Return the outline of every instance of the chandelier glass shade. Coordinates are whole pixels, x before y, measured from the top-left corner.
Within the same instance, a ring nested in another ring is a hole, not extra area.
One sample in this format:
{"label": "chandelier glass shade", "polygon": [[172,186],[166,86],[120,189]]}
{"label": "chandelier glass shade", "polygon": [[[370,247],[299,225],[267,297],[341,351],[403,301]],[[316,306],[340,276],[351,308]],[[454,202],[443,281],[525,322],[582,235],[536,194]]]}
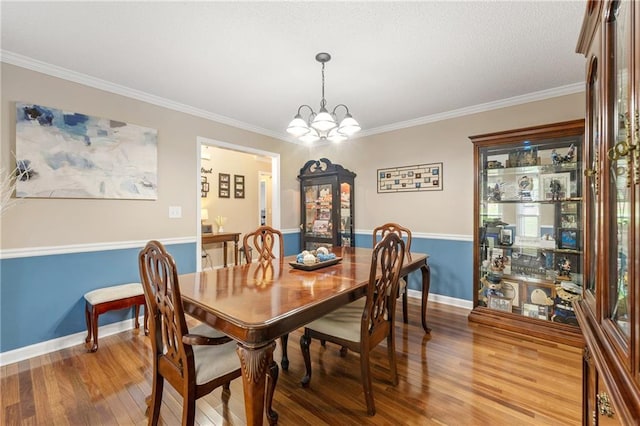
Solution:
{"label": "chandelier glass shade", "polygon": [[[338,104],[330,113],[326,107],[326,102],[324,90],[325,82],[324,72],[326,63],[332,58],[328,53],[317,53],[316,60],[322,64],[322,96],[320,104],[320,108],[317,113],[308,105],[304,104],[299,107],[297,113],[287,128],[287,132],[295,137],[302,142],[311,143],[321,140],[328,140],[334,142],[341,142],[361,130],[361,128],[357,121],[353,118],[347,106],[343,104]],[[344,110],[344,114],[339,120],[337,113],[341,106]],[[302,115],[303,111],[309,113],[305,119]]]}

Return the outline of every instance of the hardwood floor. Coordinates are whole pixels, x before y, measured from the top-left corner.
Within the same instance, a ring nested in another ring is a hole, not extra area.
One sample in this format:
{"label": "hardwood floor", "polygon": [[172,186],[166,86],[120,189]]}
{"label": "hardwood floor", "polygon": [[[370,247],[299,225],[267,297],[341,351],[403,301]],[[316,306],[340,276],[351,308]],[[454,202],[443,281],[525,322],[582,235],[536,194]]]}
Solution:
{"label": "hardwood floor", "polygon": [[[581,350],[570,347],[469,323],[466,310],[430,302],[428,316],[431,336],[425,335],[420,325],[418,305],[410,305],[410,324],[396,324],[399,383],[397,387],[390,385],[384,345],[379,346],[372,355],[374,392],[377,414],[367,418],[360,378],[358,354],[350,353],[344,358],[339,357],[339,348],[330,344],[324,349],[315,339],[310,346],[314,372],[309,389],[300,388],[299,381],[305,373],[299,346],[300,330],[290,334],[289,345],[290,366],[288,372],[280,372],[274,403],[281,425],[539,425],[579,425],[581,417]],[[98,353],[88,353],[82,345],[1,367],[0,389],[1,425],[146,425],[145,397],[150,394],[151,372],[149,338],[132,330],[101,339]],[[231,384],[231,397],[227,405],[221,402],[221,388],[197,401],[196,425],[245,425],[242,384],[239,379]],[[165,384],[160,424],[180,425],[182,400],[169,384]]]}

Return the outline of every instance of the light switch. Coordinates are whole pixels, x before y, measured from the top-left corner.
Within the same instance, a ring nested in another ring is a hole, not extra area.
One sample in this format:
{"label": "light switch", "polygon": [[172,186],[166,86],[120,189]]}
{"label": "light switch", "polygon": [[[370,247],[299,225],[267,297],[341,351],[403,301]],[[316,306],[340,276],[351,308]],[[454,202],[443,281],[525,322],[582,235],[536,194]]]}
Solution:
{"label": "light switch", "polygon": [[181,218],[182,216],[182,211],[181,206],[169,206],[169,218]]}

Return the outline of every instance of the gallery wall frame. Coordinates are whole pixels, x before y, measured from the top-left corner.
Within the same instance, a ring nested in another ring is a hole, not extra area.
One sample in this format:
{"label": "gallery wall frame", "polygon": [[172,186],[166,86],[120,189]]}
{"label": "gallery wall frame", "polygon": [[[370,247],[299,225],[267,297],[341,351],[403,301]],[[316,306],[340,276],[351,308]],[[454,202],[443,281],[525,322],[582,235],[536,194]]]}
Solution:
{"label": "gallery wall frame", "polygon": [[380,169],[377,170],[377,193],[383,193],[412,192],[433,191],[443,191],[443,162],[438,163],[430,163],[407,166],[403,166]]}
{"label": "gallery wall frame", "polygon": [[206,198],[208,193],[210,190],[208,181],[206,176],[202,175],[201,178],[201,196],[202,198]]}
{"label": "gallery wall frame", "polygon": [[230,188],[231,190],[230,181],[230,174],[224,173],[219,173],[218,192],[219,199],[220,198],[230,198]]}
{"label": "gallery wall frame", "polygon": [[234,175],[234,197],[237,198],[245,198],[245,179],[244,175]]}

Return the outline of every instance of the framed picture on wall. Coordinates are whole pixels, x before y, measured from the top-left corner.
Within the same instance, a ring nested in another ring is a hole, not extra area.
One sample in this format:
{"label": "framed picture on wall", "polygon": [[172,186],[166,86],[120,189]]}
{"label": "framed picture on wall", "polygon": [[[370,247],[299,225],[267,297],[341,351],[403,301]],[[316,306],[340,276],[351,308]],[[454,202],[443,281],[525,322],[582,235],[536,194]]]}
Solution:
{"label": "framed picture on wall", "polygon": [[219,198],[230,198],[230,174],[219,173]]}
{"label": "framed picture on wall", "polygon": [[243,175],[234,175],[234,194],[235,198],[245,198],[245,180]]}

